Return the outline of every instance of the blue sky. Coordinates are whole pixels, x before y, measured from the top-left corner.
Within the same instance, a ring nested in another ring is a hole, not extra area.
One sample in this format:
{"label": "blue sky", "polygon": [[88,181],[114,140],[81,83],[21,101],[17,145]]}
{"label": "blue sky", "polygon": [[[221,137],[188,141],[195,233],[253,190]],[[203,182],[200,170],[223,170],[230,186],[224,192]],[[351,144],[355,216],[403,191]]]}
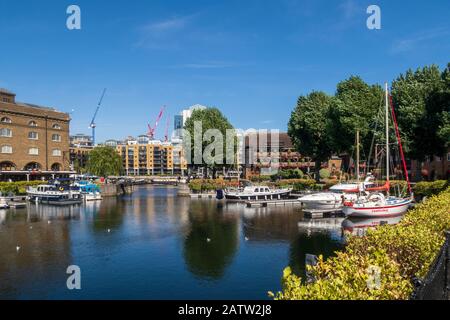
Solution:
{"label": "blue sky", "polygon": [[[97,119],[97,141],[144,133],[148,122],[153,122],[162,105],[167,105],[167,113],[171,117],[185,107],[198,103],[220,108],[237,128],[269,128],[285,130],[289,116],[299,95],[306,94],[312,90],[322,90],[332,94],[338,82],[352,75],[359,75],[370,84],[390,81],[405,70],[434,63],[444,67],[450,60],[450,0],[423,1],[307,0],[272,0],[184,1],[180,0],[148,1],[58,0],[44,1],[0,0],[0,85],[15,92],[19,101],[51,106],[72,113],[71,133],[90,133],[88,126],[103,87],[107,87],[108,91]],[[80,5],[82,15],[82,30],[69,31],[66,27],[66,8],[71,4]],[[382,15],[382,30],[368,30],[366,26],[366,8],[371,4],[380,5]],[[161,138],[164,134],[165,118],[156,134]]]}

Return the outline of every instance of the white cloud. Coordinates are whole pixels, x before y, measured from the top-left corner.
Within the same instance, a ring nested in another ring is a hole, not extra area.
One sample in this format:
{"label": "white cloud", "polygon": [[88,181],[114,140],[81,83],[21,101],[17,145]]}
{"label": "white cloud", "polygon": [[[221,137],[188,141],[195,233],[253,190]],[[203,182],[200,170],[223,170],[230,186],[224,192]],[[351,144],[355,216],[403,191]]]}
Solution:
{"label": "white cloud", "polygon": [[410,51],[416,48],[420,45],[422,45],[431,40],[434,40],[442,37],[446,39],[443,40],[447,40],[447,38],[450,34],[450,30],[447,28],[438,28],[436,29],[426,30],[415,34],[407,38],[401,39],[394,42],[391,48],[391,53],[401,53]]}

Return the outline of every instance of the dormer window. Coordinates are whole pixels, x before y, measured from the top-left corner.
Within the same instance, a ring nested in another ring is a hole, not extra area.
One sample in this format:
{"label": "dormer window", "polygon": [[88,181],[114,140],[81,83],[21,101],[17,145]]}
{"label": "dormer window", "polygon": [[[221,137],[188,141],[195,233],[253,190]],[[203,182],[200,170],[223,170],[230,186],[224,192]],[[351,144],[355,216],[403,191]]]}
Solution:
{"label": "dormer window", "polygon": [[61,126],[58,124],[53,124],[52,128],[56,130],[61,130]]}
{"label": "dormer window", "polygon": [[37,123],[34,121],[30,121],[28,125],[31,127],[37,127]]}
{"label": "dormer window", "polygon": [[12,121],[11,119],[7,117],[4,117],[0,119],[0,122],[3,123],[9,124],[13,122]]}

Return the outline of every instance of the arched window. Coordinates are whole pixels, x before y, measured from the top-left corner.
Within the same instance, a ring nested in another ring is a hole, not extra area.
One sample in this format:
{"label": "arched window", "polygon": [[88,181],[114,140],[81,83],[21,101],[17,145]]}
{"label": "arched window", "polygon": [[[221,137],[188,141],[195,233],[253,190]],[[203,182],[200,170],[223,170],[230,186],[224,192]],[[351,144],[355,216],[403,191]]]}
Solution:
{"label": "arched window", "polygon": [[61,164],[57,163],[55,163],[51,166],[51,170],[54,171],[61,171],[61,166],[62,168]]}
{"label": "arched window", "polygon": [[41,169],[41,165],[39,163],[35,162],[31,162],[27,164],[24,168],[24,170],[29,171],[35,170],[39,170]]}
{"label": "arched window", "polygon": [[3,137],[12,137],[12,130],[7,128],[0,128],[0,136]]}
{"label": "arched window", "polygon": [[2,146],[1,147],[1,153],[4,154],[12,154],[12,146],[8,145],[4,145]]}
{"label": "arched window", "polygon": [[53,124],[52,128],[56,130],[61,130],[61,126],[58,124]]}
{"label": "arched window", "polygon": [[63,154],[62,153],[60,149],[55,149],[52,151],[52,155],[58,157],[59,157]]}
{"label": "arched window", "polygon": [[12,171],[16,170],[16,165],[13,163],[9,161],[5,161],[0,163],[0,171]]}
{"label": "arched window", "polygon": [[6,123],[8,124],[12,123],[11,119],[7,117],[4,117],[0,119],[1,124],[2,123]]}
{"label": "arched window", "polygon": [[31,121],[27,124],[31,127],[37,127],[38,126],[36,122],[35,121]]}
{"label": "arched window", "polygon": [[39,155],[39,149],[34,147],[33,148],[29,148],[29,155]]}
{"label": "arched window", "polygon": [[28,139],[34,140],[38,140],[38,133],[36,132],[29,132],[28,135]]}
{"label": "arched window", "polygon": [[61,135],[57,134],[53,134],[52,137],[52,141],[57,142],[61,142]]}

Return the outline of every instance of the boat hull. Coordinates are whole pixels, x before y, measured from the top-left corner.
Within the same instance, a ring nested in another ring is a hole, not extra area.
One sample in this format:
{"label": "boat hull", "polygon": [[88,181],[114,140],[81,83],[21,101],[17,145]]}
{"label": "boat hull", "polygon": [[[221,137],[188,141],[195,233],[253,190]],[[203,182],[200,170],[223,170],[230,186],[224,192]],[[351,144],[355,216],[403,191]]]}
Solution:
{"label": "boat hull", "polygon": [[273,192],[269,193],[253,194],[246,194],[230,193],[226,193],[225,195],[225,199],[230,200],[239,200],[243,201],[256,200],[274,200],[283,199],[289,197],[291,190],[285,190],[287,191]]}
{"label": "boat hull", "polygon": [[405,214],[411,205],[412,201],[413,200],[409,199],[395,204],[385,204],[381,206],[360,206],[356,205],[350,206],[344,206],[343,211],[346,216],[351,217],[371,218],[382,217],[393,217]]}

